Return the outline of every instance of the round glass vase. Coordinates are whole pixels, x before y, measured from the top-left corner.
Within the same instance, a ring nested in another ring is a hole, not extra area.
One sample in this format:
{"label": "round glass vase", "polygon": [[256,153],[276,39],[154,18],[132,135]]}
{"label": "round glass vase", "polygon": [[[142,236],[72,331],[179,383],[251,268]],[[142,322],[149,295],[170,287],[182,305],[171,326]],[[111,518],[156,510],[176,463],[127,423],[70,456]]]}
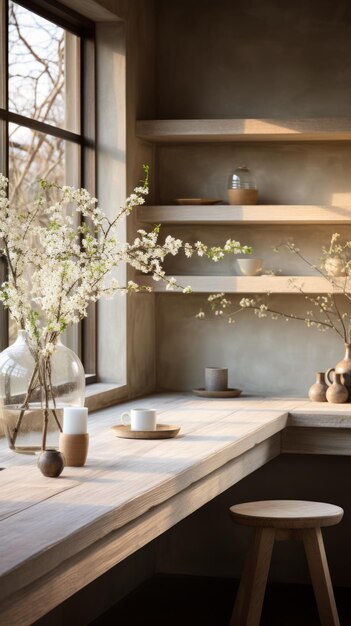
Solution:
{"label": "round glass vase", "polygon": [[81,361],[75,353],[57,340],[54,353],[49,357],[38,357],[31,348],[26,331],[20,330],[15,342],[0,354],[0,420],[10,448],[19,453],[34,454],[47,448],[59,448],[59,435],[62,430],[63,410],[64,406],[84,406],[85,392],[85,375]]}

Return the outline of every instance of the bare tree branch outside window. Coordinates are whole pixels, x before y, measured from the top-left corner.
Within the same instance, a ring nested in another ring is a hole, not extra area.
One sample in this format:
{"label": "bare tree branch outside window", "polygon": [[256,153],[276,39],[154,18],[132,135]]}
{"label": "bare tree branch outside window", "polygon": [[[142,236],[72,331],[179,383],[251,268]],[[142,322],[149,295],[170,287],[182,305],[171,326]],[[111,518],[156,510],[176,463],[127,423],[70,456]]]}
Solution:
{"label": "bare tree branch outside window", "polygon": [[[72,129],[67,94],[67,75],[68,61],[66,53],[67,43],[79,38],[61,27],[10,0],[9,5],[8,40],[9,49],[8,56],[9,60],[8,105],[9,111],[33,120],[58,128]],[[10,122],[9,127],[9,196],[11,203],[16,203],[19,212],[37,197],[39,179],[47,179],[61,184],[80,184],[78,172],[76,180],[69,180],[68,172],[76,171],[79,158],[79,145],[70,142],[54,135]],[[10,341],[13,341],[16,331],[14,325],[10,322]],[[75,93],[69,95],[72,103]]]}

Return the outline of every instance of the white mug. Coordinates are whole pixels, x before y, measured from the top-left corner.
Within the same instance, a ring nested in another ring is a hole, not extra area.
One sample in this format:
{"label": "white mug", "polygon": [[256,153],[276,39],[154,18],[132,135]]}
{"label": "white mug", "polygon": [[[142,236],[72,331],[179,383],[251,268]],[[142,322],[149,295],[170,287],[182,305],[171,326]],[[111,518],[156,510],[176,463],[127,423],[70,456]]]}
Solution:
{"label": "white mug", "polygon": [[156,431],[156,410],[154,409],[135,408],[130,410],[132,411],[122,413],[121,420],[124,425],[131,425],[131,430],[140,431]]}

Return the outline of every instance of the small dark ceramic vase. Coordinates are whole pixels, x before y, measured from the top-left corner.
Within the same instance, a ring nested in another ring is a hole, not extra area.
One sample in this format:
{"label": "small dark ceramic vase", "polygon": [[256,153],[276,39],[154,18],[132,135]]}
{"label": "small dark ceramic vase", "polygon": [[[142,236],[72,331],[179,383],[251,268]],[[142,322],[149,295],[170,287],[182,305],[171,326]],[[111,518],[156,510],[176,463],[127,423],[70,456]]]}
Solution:
{"label": "small dark ceramic vase", "polygon": [[62,472],[64,468],[64,458],[63,454],[59,451],[55,449],[47,449],[42,452],[39,456],[37,463],[38,466],[43,475],[47,477],[58,477]]}
{"label": "small dark ceramic vase", "polygon": [[318,372],[316,375],[316,381],[310,388],[308,393],[309,399],[313,402],[326,402],[327,400],[326,395],[328,387],[325,381],[325,372]]}
{"label": "small dark ceramic vase", "polygon": [[342,403],[347,402],[349,395],[348,389],[342,382],[341,378],[341,374],[334,372],[334,382],[328,389],[326,395],[328,402],[333,403]]}
{"label": "small dark ceramic vase", "polygon": [[212,367],[205,367],[205,389],[208,391],[222,391],[227,390],[228,386],[228,368]]}

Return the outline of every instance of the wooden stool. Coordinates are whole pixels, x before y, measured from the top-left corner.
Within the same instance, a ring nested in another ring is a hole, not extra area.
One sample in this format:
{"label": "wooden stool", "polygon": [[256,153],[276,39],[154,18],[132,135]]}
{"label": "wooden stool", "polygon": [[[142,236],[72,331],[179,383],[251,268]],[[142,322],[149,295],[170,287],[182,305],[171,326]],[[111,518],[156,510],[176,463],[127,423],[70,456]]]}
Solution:
{"label": "wooden stool", "polygon": [[329,504],[316,502],[287,500],[273,500],[239,504],[231,507],[230,512],[234,521],[240,524],[255,527],[252,535],[250,547],[240,584],[231,620],[230,626],[259,626],[274,540],[298,539],[303,541],[322,626],[340,626],[321,530],[321,527],[336,525],[343,518],[343,508]]}

